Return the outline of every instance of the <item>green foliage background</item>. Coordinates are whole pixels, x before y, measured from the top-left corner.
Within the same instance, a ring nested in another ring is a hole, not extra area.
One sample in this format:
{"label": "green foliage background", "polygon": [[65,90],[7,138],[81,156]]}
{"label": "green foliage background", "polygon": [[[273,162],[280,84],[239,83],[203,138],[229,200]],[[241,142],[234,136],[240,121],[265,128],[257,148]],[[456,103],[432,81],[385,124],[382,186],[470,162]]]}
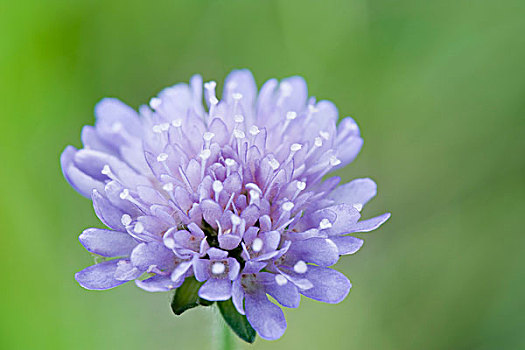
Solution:
{"label": "green foliage background", "polygon": [[221,82],[232,68],[250,67],[259,84],[269,78],[300,74],[307,79],[311,95],[335,101],[342,116],[351,115],[359,122],[366,143],[358,160],[339,174],[346,180],[371,175],[379,184],[379,196],[364,209],[365,217],[391,210],[393,217],[382,229],[367,235],[363,251],[341,260],[337,267],[350,277],[354,286],[350,296],[339,305],[327,305],[303,299],[300,309],[287,310],[288,330],[279,342],[258,341],[249,349],[524,349],[525,300],[524,262],[525,136],[524,98],[525,94],[525,1],[444,1],[379,0],[323,1],[293,0],[243,1],[64,1],[1,1],[0,9],[0,349],[210,349],[212,316],[207,310],[193,310],[176,319],[169,308],[169,295],[145,293],[131,284],[106,292],[85,291],[74,282],[73,273],[92,263],[92,258],[81,246],[76,237],[86,227],[99,225],[89,201],[74,192],[66,183],[59,168],[59,154],[68,143],[80,146],[80,127],[94,122],[93,107],[104,96],[116,96],[137,108],[164,87],[188,79],[194,72]]}

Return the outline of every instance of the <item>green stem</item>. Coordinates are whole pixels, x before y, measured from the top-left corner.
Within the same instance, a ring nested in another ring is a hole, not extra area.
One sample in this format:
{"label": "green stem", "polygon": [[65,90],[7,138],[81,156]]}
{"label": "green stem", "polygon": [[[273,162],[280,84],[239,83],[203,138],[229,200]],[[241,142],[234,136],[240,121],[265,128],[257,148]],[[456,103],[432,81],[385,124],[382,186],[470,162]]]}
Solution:
{"label": "green stem", "polygon": [[214,310],[215,315],[214,328],[213,332],[214,334],[213,340],[214,340],[213,348],[219,350],[237,350],[235,339],[235,337],[232,332],[222,318],[221,314],[216,310]]}

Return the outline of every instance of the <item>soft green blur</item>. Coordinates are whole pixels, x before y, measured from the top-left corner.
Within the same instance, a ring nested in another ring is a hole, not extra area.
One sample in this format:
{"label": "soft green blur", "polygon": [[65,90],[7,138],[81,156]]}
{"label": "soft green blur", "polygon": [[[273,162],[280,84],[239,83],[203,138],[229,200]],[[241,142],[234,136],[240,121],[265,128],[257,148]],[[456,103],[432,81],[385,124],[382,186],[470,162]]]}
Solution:
{"label": "soft green blur", "polygon": [[258,339],[252,349],[524,349],[525,299],[524,260],[525,232],[523,224],[525,193],[525,35],[525,1],[411,1],[407,0],[295,1],[112,1],[45,1],[4,1],[0,3],[0,259],[0,349],[210,349],[212,341],[212,312],[193,309],[177,319],[169,309],[169,294],[147,293],[130,284],[105,292],[86,291],[76,284],[73,274],[93,262],[76,238],[85,227],[100,225],[89,201],[72,190],[60,174],[59,155],[68,143],[79,147],[81,126],[94,123],[93,107],[103,96],[116,96],[136,108],[169,84],[188,80],[193,73],[201,73],[205,79],[221,81],[232,68],[250,67],[260,86],[268,77],[305,76],[312,96],[336,102],[342,116],[351,115],[359,122],[366,144],[357,160],[340,173],[344,180],[371,175],[379,185],[379,195],[364,210],[365,218],[391,210],[393,218],[377,231],[366,235],[365,247],[357,255],[343,258],[337,267],[353,280],[352,294],[340,305],[328,305],[304,299],[300,308],[286,311],[288,330],[276,343]]}

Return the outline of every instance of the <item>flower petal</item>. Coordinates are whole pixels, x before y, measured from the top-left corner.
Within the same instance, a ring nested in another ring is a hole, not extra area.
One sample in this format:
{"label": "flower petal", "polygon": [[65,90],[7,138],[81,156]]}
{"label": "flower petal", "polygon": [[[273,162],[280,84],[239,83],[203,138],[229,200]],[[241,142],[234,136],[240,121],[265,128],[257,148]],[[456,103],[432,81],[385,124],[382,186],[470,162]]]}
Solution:
{"label": "flower petal", "polygon": [[364,242],[363,240],[352,236],[342,236],[338,237],[331,237],[331,240],[334,242],[338,249],[339,254],[342,255],[354,254],[361,248]]}
{"label": "flower petal", "polygon": [[358,232],[368,232],[376,229],[389,219],[391,215],[390,213],[386,213],[379,216],[372,218],[373,219],[363,220],[358,222],[354,225],[352,227],[347,233]]}
{"label": "flower petal", "polygon": [[297,260],[302,260],[309,263],[313,263],[322,266],[330,266],[336,263],[339,258],[338,249],[332,240],[324,238],[316,238],[318,237],[300,241],[296,241],[292,243],[286,255],[287,257],[292,256]]}
{"label": "flower petal", "polygon": [[232,293],[232,282],[227,279],[210,279],[204,283],[199,290],[199,296],[204,299],[211,301],[222,301],[227,300],[231,297]]}
{"label": "flower petal", "polygon": [[377,191],[377,186],[374,181],[369,178],[363,178],[359,179],[356,179],[350,182],[340,186],[336,190],[331,193],[329,197],[337,203],[343,203],[350,204],[360,211],[363,206],[371,199],[376,195]]}
{"label": "flower petal", "polygon": [[328,303],[339,303],[347,296],[351,288],[351,284],[347,277],[335,270],[329,268],[312,265],[309,265],[305,277],[313,284],[312,288],[300,291],[300,293],[307,297],[320,301]]}
{"label": "flower petal", "polygon": [[90,228],[83,231],[79,238],[79,239],[82,244],[89,252],[103,256],[108,257],[129,256],[134,247],[138,244],[128,233],[116,231],[94,228]]}
{"label": "flower petal", "polygon": [[251,325],[263,339],[270,340],[274,340],[280,338],[284,333],[286,329],[286,321],[281,308],[269,301],[266,294],[262,291],[254,293],[245,294],[245,308],[247,319]]}
{"label": "flower petal", "polygon": [[136,285],[142,289],[149,292],[163,292],[171,290],[178,287],[182,284],[182,280],[176,284],[167,276],[159,275],[154,276],[144,280],[135,280]]}
{"label": "flower petal", "polygon": [[[298,308],[300,301],[300,296],[299,292],[297,288],[294,284],[290,282],[283,276],[265,272],[262,272],[257,275],[257,279],[264,284],[266,293],[267,293],[274,298],[283,306],[291,308]],[[279,280],[280,284],[276,282]]]}
{"label": "flower petal", "polygon": [[114,277],[119,260],[112,260],[106,261],[88,267],[83,270],[76,273],[75,278],[80,285],[85,288],[91,290],[103,290],[113,288],[126,282],[127,281],[116,280]]}

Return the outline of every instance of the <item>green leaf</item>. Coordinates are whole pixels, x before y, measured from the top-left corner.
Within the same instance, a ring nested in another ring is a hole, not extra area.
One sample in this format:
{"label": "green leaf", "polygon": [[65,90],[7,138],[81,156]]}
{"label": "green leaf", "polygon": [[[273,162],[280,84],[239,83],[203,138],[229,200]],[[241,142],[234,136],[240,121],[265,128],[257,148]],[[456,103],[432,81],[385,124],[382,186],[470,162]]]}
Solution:
{"label": "green leaf", "polygon": [[236,334],[243,340],[249,343],[253,343],[256,337],[256,333],[249,323],[245,315],[238,313],[233,304],[230,298],[229,300],[225,301],[217,302],[218,307],[225,321]]}
{"label": "green leaf", "polygon": [[171,307],[173,311],[176,315],[181,315],[185,311],[192,308],[199,306],[201,304],[199,301],[198,291],[203,283],[198,281],[193,277],[188,277],[180,287],[176,289],[171,303]]}

